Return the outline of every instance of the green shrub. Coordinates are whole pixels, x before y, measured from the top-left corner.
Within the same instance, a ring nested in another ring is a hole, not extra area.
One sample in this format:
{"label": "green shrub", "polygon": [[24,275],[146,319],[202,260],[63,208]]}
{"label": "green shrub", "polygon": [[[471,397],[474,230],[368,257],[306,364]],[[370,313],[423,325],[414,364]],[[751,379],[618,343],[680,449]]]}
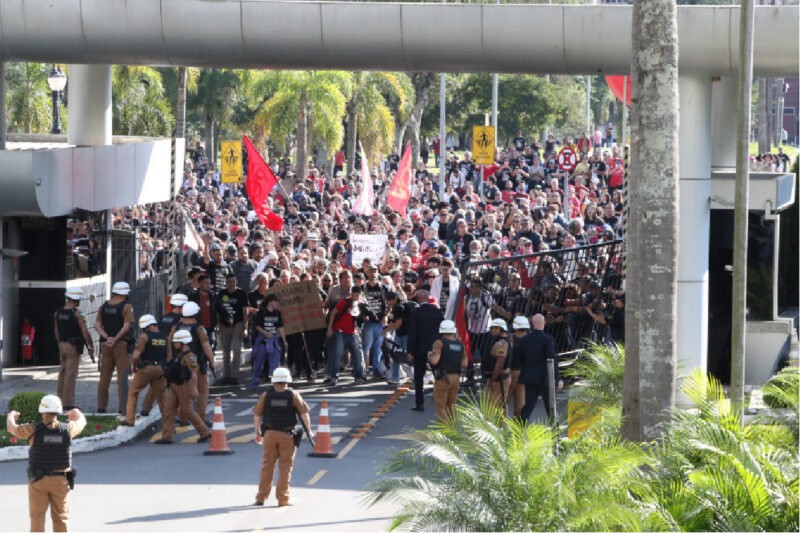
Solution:
{"label": "green shrub", "polygon": [[16,394],[10,401],[8,407],[9,411],[17,411],[21,414],[17,422],[21,424],[38,421],[40,421],[41,417],[38,410],[40,402],[47,393],[36,391],[26,391]]}
{"label": "green shrub", "polygon": [[800,369],[797,367],[786,367],[768,380],[763,389],[763,399],[765,404],[769,407],[773,408],[796,409],[798,404],[798,395],[800,392]]}

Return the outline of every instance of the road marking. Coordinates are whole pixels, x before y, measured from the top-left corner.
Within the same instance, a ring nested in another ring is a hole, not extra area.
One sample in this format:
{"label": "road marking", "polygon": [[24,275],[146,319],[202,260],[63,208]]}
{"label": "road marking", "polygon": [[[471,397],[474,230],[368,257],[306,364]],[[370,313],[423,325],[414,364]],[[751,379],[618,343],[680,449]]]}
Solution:
{"label": "road marking", "polygon": [[[175,429],[174,433],[177,435],[191,431],[195,428],[191,425],[187,426],[180,426]],[[154,442],[162,438],[164,432],[157,432],[150,440],[150,442]]]}
{"label": "road marking", "polygon": [[403,440],[416,441],[420,439],[416,434],[412,433],[405,434],[399,434],[376,437],[381,439],[396,440]]}
{"label": "road marking", "polygon": [[350,441],[339,454],[337,458],[341,459],[346,456],[349,452],[359,441],[360,440],[355,439],[351,439]]}
{"label": "road marking", "polygon": [[317,483],[325,474],[328,470],[320,470],[309,480],[308,485],[313,485]]}

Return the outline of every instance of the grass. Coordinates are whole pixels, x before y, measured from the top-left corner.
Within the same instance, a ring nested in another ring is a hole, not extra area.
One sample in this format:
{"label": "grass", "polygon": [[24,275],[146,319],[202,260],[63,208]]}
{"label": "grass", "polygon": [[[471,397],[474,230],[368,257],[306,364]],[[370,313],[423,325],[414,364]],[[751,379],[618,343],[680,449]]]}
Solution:
{"label": "grass", "polygon": [[[86,417],[87,419],[87,424],[84,430],[78,438],[87,437],[113,431],[119,426],[118,416],[100,416],[90,415]],[[16,440],[16,442],[12,442],[12,435],[3,428],[0,431],[0,448],[8,446],[27,446],[29,441],[23,440]],[[66,421],[66,417],[59,417],[59,421]],[[6,415],[4,413],[1,418],[4,420]]]}

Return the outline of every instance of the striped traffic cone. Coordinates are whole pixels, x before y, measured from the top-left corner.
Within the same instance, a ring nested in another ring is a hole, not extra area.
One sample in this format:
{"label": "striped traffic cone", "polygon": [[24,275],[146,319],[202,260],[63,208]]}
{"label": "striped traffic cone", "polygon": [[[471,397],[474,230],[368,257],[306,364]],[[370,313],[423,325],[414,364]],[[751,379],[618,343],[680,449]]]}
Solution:
{"label": "striped traffic cone", "polygon": [[311,457],[335,458],[338,454],[333,451],[331,439],[331,433],[329,421],[327,401],[323,399],[320,411],[320,415],[315,447],[313,452],[308,454]]}
{"label": "striped traffic cone", "polygon": [[226,433],[221,404],[221,398],[217,396],[215,403],[213,419],[212,432],[209,450],[205,451],[203,455],[225,455],[235,453],[228,446]]}

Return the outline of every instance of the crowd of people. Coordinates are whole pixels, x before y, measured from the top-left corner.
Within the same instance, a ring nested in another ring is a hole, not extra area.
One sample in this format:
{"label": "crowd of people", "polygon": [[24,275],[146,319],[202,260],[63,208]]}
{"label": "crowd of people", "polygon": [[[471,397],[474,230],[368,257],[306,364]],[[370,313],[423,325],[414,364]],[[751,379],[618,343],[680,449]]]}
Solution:
{"label": "crowd of people", "polygon": [[[475,165],[469,152],[446,151],[444,188],[441,195],[438,172],[429,170],[423,161],[412,171],[406,217],[386,205],[385,200],[401,159],[394,151],[371,169],[376,211],[369,217],[352,212],[363,183],[357,162],[351,165],[338,153],[329,168],[309,165],[308,176],[298,176],[290,159],[276,156],[267,161],[280,182],[268,199],[268,207],[285,221],[280,232],[264,229],[251,206],[243,184],[221,183],[219,170],[209,161],[201,142],[189,149],[178,201],[182,215],[200,237],[199,249],[181,251],[192,266],[180,291],[200,305],[199,321],[207,330],[212,347],[220,346],[226,358],[225,380],[236,380],[243,346],[253,346],[253,387],[281,363],[289,363],[296,375],[312,381],[325,372],[328,384],[335,385],[341,368],[350,363],[356,383],[373,377],[395,382],[414,370],[382,352],[408,352],[409,315],[415,304],[429,302],[439,308],[445,320],[463,321],[463,336],[469,334],[470,359],[477,364],[488,351],[490,321],[499,318],[511,324],[515,316],[541,314],[561,353],[581,347],[586,341],[613,342],[624,340],[624,252],[621,245],[624,222],[623,188],[624,162],[621,150],[597,132],[574,139],[526,139],[521,132],[506,147],[497,149],[493,165]],[[148,275],[167,267],[166,252],[171,238],[167,204],[122,208],[113,214],[116,228],[140,228],[141,271]],[[309,280],[316,284],[326,315],[327,327],[292,335],[278,334],[283,324],[278,303],[264,297],[272,286]],[[387,241],[383,256],[354,263],[350,237],[355,234],[386,234]],[[557,165],[557,150],[570,145],[578,155],[578,164],[568,173]],[[439,158],[437,141],[424,147]]]}

